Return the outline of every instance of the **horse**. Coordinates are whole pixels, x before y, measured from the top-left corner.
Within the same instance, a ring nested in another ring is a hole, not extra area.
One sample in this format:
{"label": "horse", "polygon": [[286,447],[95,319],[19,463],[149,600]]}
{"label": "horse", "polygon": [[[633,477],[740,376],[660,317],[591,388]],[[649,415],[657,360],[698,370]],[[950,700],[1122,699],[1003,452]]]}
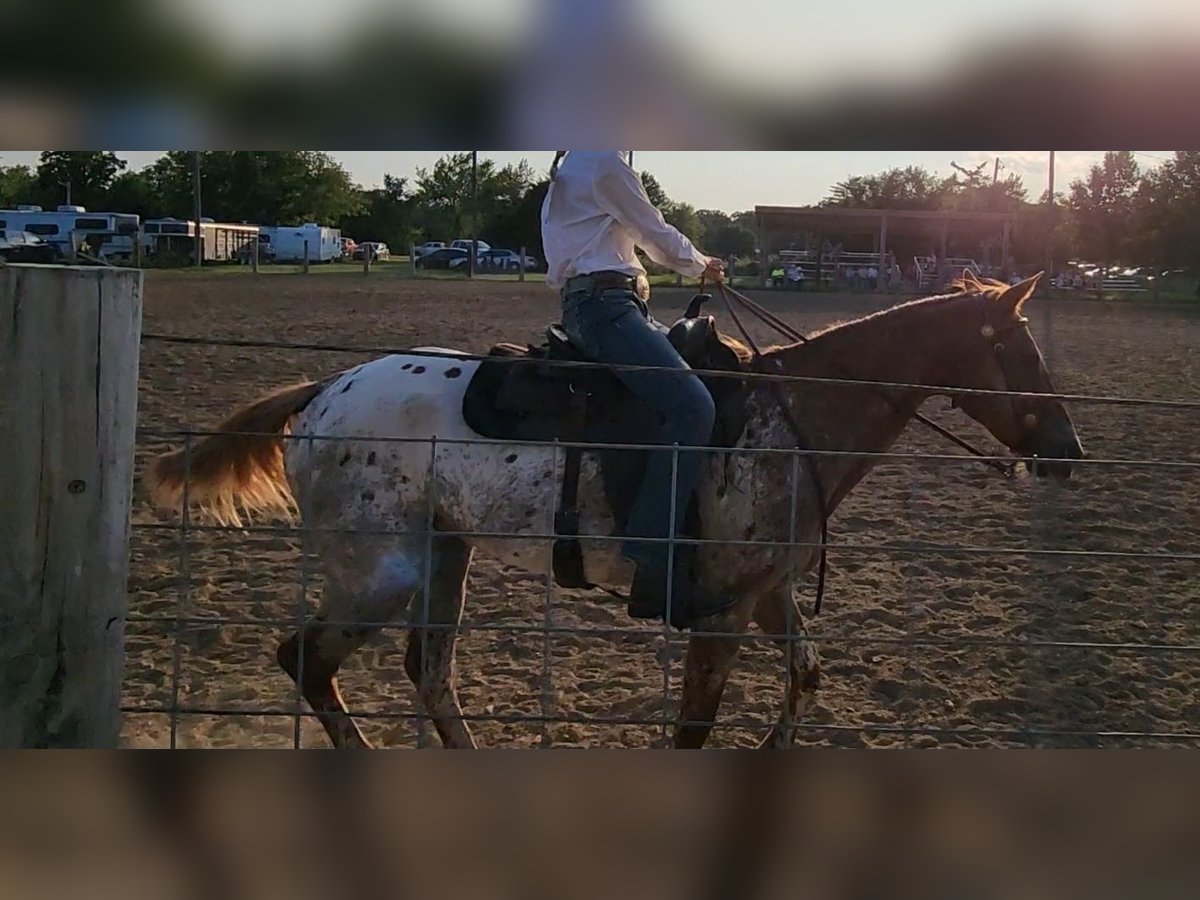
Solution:
{"label": "horse", "polygon": [[[456,694],[453,667],[469,568],[477,552],[535,574],[549,571],[560,449],[553,446],[484,442],[465,424],[462,409],[466,385],[481,362],[453,349],[432,348],[386,356],[319,381],[283,388],[239,410],[189,449],[159,456],[150,475],[152,496],[161,509],[179,512],[184,502],[221,523],[240,524],[244,515],[298,513],[309,530],[326,584],[320,609],[279,646],[277,656],[337,748],[370,747],[345,706],[335,678],[342,662],[380,628],[410,611],[405,668],[445,748],[475,747]],[[672,742],[679,748],[701,748],[710,733],[742,638],[751,620],[784,650],[787,685],[781,714],[759,746],[789,748],[819,685],[820,664],[791,588],[819,560],[820,524],[888,451],[927,398],[942,394],[1040,475],[1066,478],[1084,451],[1022,312],[1041,274],[1013,286],[967,277],[946,294],[911,301],[816,333],[808,342],[770,347],[756,360],[756,370],[782,377],[749,379],[743,434],[733,447],[710,453],[696,500],[702,526],[693,563],[701,583],[738,601],[694,628],[686,650],[683,694]],[[611,588],[627,587],[633,566],[619,556],[616,528],[595,453],[583,453],[577,497],[582,551],[590,581]],[[802,423],[808,443],[801,451],[791,423]]]}

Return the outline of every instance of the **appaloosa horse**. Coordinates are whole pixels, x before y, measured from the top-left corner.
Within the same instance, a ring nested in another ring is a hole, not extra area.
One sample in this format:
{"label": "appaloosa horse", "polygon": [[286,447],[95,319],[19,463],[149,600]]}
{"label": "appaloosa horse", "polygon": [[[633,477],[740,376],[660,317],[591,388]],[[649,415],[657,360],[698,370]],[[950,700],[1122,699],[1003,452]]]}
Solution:
{"label": "appaloosa horse", "polygon": [[[188,501],[221,521],[238,522],[240,513],[299,511],[310,532],[326,581],[323,603],[313,619],[281,645],[278,656],[338,748],[369,746],[343,704],[335,677],[341,663],[383,624],[411,609],[406,668],[446,748],[474,747],[455,692],[452,661],[468,571],[475,551],[534,572],[548,572],[558,478],[553,447],[475,442],[461,415],[464,390],[479,363],[445,350],[443,357],[390,355],[327,379],[281,390],[239,411],[195,445],[186,462],[180,450],[159,459],[151,478],[159,505],[179,509],[186,479]],[[925,399],[955,387],[975,392],[953,395],[955,404],[1021,458],[1039,458],[1038,473],[1067,476],[1082,451],[1069,415],[1052,394],[1052,383],[1021,308],[1036,286],[1037,277],[1013,286],[967,280],[952,294],[914,301],[826,330],[806,344],[771,348],[758,362],[760,369],[782,375],[890,383],[889,388],[805,380],[754,381],[747,397],[747,426],[738,447],[714,454],[697,495],[704,538],[695,558],[700,579],[713,590],[741,598],[732,609],[703,623],[689,642],[676,747],[702,747],[711,729],[740,641],[751,619],[789,650],[785,709],[762,746],[788,746],[818,684],[818,660],[791,594],[792,585],[818,558],[820,512],[812,475],[823,487],[828,515],[878,461],[870,455],[811,455],[812,468],[794,453],[745,453],[742,448],[792,449],[798,444],[780,404],[802,425],[813,450],[864,453],[888,451]],[[578,498],[586,569],[592,582],[623,588],[631,575],[613,540],[587,540],[616,531],[593,455],[584,456]]]}

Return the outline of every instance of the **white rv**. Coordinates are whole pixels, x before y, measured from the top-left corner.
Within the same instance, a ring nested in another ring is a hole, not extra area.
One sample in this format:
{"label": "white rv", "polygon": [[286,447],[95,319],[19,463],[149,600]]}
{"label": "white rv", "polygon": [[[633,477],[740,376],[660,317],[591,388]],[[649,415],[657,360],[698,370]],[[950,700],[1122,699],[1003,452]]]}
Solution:
{"label": "white rv", "polygon": [[340,260],[344,254],[340,230],[319,225],[315,223],[307,223],[299,226],[285,226],[263,227],[261,231],[263,242],[269,244],[274,252],[274,261],[279,262],[299,262],[305,259],[306,241],[309,262],[330,262]]}
{"label": "white rv", "polygon": [[133,255],[140,221],[138,215],[106,212],[88,212],[83,206],[71,205],[59,206],[56,210],[47,211],[36,205],[20,205],[16,209],[6,210],[0,209],[0,230],[24,231],[39,235],[45,242],[54,245],[63,255],[71,251],[73,236],[90,244],[97,255],[106,259],[130,259]]}

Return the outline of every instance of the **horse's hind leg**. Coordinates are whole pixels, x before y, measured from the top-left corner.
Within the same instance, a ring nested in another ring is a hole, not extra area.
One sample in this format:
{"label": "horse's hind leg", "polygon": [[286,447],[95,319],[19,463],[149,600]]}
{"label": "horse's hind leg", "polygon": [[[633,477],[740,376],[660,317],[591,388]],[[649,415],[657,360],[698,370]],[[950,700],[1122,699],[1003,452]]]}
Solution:
{"label": "horse's hind leg", "polygon": [[300,686],[301,692],[326,731],[334,747],[341,749],[367,748],[371,746],[349,714],[338,688],[336,674],[344,660],[401,610],[421,584],[419,569],[412,561],[412,555],[397,548],[369,558],[374,562],[374,572],[362,582],[369,586],[362,592],[350,591],[331,577],[327,581],[322,605],[316,616],[280,645],[277,654],[278,663]]}
{"label": "horse's hind leg", "polygon": [[778,591],[762,596],[755,609],[754,620],[765,634],[781,636],[777,642],[783,651],[786,665],[786,685],[784,707],[779,720],[760,744],[760,749],[785,749],[794,745],[797,723],[807,711],[813,700],[819,684],[820,665],[816,648],[809,639],[800,611],[791,594],[791,585],[789,580]]}
{"label": "horse's hind leg", "polygon": [[367,630],[356,626],[327,625],[320,614],[278,646],[277,660],[286,673],[299,684],[302,694],[326,731],[334,747],[340,749],[365,749],[371,746],[348,713],[337,684],[336,674],[342,662],[366,640]]}
{"label": "horse's hind leg", "polygon": [[409,634],[405,660],[405,668],[446,749],[473,749],[475,744],[462,712],[454,686],[454,661],[457,632],[465,601],[466,580],[473,550],[460,538],[440,537],[435,542],[428,605],[418,598],[410,611],[410,620],[415,624]]}
{"label": "horse's hind leg", "polygon": [[695,629],[719,634],[692,636],[686,655],[683,693],[679,720],[675,731],[674,744],[677,749],[698,749],[703,746],[713,727],[723,692],[740,647],[741,637],[749,623],[751,608],[749,602],[742,602],[724,613],[698,624]]}

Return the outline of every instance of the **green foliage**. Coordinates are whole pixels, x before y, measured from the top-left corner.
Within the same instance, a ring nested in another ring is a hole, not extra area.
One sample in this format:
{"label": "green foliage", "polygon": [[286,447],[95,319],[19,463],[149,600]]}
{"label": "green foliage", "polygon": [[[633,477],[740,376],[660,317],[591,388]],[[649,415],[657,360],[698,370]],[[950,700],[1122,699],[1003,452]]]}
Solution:
{"label": "green foliage", "polygon": [[20,204],[36,202],[39,190],[36,177],[29,167],[21,165],[0,166],[0,208],[10,208]]}
{"label": "green foliage", "polygon": [[385,174],[383,188],[361,191],[361,204],[359,210],[338,220],[338,225],[344,235],[360,241],[381,241],[387,243],[397,253],[406,253],[409,245],[416,242],[415,201],[409,190],[407,179]]}
{"label": "green foliage", "polygon": [[702,210],[697,214],[700,222],[703,249],[707,252],[725,259],[731,257],[746,258],[754,256],[756,246],[756,238],[753,221],[753,213],[741,213],[733,216],[717,210]]}
{"label": "green foliage", "polygon": [[1187,270],[1194,274],[1200,274],[1200,151],[1176,151],[1172,159],[1145,175],[1138,184],[1132,200],[1133,215],[1130,251],[1141,259],[1161,267]]}
{"label": "green foliage", "polygon": [[1132,152],[1128,151],[1109,151],[1101,164],[1092,167],[1087,177],[1071,184],[1067,202],[1076,251],[1083,257],[1107,264],[1135,262],[1139,247],[1132,225],[1141,172]]}
{"label": "green foliage", "polygon": [[640,178],[646,191],[648,198],[653,205],[665,213],[670,201],[665,191],[658,180],[651,174],[646,171],[640,172]]}
{"label": "green foliage", "polygon": [[69,192],[71,203],[92,208],[103,204],[117,174],[126,168],[127,164],[110,151],[42,151],[36,173],[42,206],[52,207],[65,202]]}
{"label": "green foliage", "polygon": [[479,159],[475,170],[475,193],[472,192],[472,153],[460,152],[441,157],[431,170],[418,168],[416,174],[417,224],[426,238],[449,240],[471,237],[474,230],[479,237],[488,239],[487,226],[509,209],[520,203],[533,185],[533,171],[527,162],[499,167],[491,159]]}
{"label": "green foliage", "polygon": [[945,183],[923,168],[914,165],[902,168],[893,168],[876,175],[862,176],[853,176],[834,185],[820,205],[836,207],[910,209],[936,209],[944,197]]}

